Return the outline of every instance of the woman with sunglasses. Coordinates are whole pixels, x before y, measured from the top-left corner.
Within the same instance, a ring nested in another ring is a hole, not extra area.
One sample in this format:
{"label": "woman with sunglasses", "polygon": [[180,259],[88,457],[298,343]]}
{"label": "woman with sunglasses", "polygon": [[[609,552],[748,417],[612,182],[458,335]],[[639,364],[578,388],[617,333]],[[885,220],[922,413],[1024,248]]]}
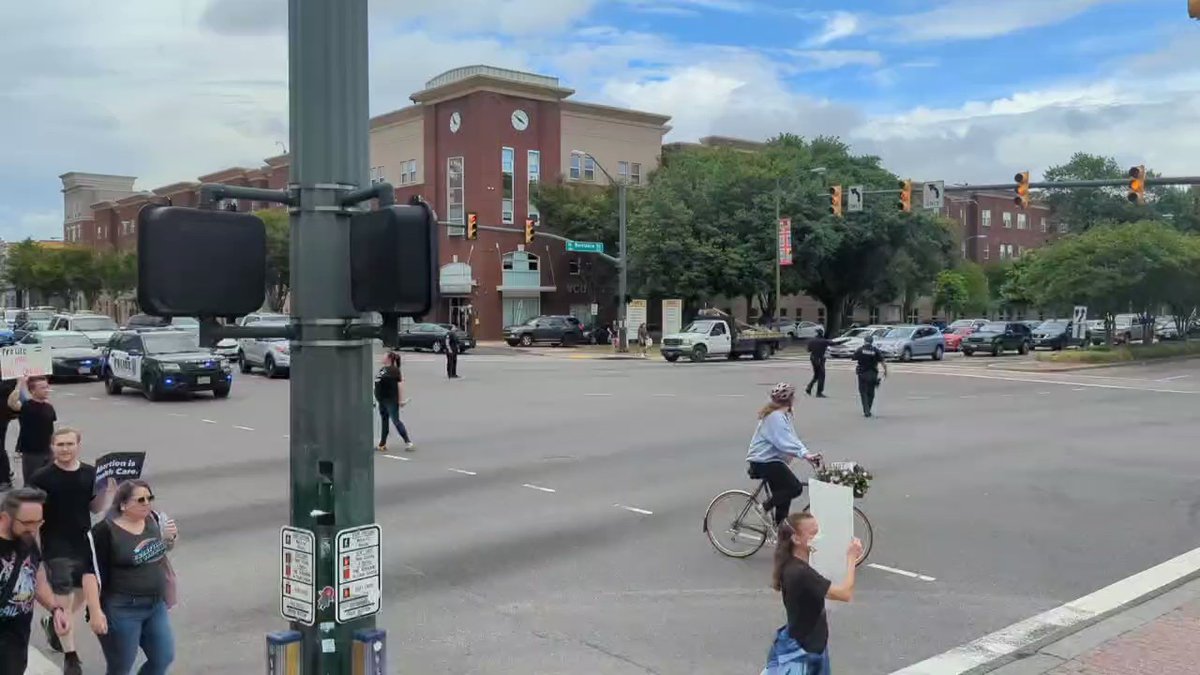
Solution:
{"label": "woman with sunglasses", "polygon": [[152,509],[154,496],[148,483],[142,480],[130,480],[120,484],[116,489],[108,516],[94,526],[89,534],[92,555],[91,568],[84,578],[84,587],[89,609],[89,622],[94,632],[99,636],[107,664],[107,675],[128,675],[132,670],[139,648],[144,651],[147,661],[138,675],[163,675],[174,659],[174,642],[168,614],[171,572],[166,553],[175,546],[177,530],[173,521],[165,518],[161,524]]}

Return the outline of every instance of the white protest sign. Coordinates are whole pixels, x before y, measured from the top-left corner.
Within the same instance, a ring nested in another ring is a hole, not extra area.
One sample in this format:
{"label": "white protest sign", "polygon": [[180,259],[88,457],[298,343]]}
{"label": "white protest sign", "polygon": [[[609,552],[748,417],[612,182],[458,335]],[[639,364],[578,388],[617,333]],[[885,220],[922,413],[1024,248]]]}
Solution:
{"label": "white protest sign", "polygon": [[854,533],[853,496],[852,488],[811,479],[809,483],[810,497],[810,511],[816,518],[819,528],[819,540],[815,551],[811,554],[810,564],[814,569],[834,584],[838,584],[844,579],[847,567],[847,550]]}
{"label": "white protest sign", "polygon": [[22,377],[43,376],[50,374],[52,369],[49,349],[42,345],[16,345],[8,347],[0,348],[0,374],[4,380]]}

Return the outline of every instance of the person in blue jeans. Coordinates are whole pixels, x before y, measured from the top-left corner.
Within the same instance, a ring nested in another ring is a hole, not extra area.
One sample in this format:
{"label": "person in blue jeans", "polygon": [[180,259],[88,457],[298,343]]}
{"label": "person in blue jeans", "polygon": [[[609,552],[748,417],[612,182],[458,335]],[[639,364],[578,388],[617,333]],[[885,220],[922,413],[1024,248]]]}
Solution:
{"label": "person in blue jeans", "polygon": [[92,528],[88,535],[92,556],[83,580],[91,628],[99,636],[107,666],[105,675],[130,675],[140,648],[145,654],[147,661],[138,671],[138,675],[164,675],[175,658],[175,646],[167,605],[174,600],[167,552],[174,547],[178,531],[171,520],[161,520],[152,510],[154,496],[149,484],[142,480],[130,480],[120,484],[116,489],[108,516]]}
{"label": "person in blue jeans", "polygon": [[381,429],[377,451],[386,453],[389,428],[389,421],[404,441],[406,451],[410,451],[415,447],[410,439],[406,428],[399,416],[399,409],[407,402],[403,397],[403,382],[400,367],[400,354],[393,352],[389,352],[384,356],[383,365],[377,373],[374,392],[377,403]]}

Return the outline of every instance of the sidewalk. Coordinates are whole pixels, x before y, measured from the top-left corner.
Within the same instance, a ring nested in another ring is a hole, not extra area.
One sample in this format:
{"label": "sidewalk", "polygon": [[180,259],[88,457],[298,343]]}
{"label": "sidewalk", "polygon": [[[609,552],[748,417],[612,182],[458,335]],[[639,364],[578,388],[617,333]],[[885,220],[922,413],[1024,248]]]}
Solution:
{"label": "sidewalk", "polygon": [[1193,675],[1200,671],[1200,580],[1195,580],[1144,603],[1130,607],[1065,638],[1041,648],[1037,652],[989,672],[996,675]]}

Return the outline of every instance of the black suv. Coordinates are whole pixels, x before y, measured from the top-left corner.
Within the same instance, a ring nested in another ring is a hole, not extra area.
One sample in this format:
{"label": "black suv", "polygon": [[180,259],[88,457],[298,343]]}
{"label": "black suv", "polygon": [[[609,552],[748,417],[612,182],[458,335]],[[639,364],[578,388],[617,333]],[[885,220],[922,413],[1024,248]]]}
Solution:
{"label": "black suv", "polygon": [[977,352],[985,352],[990,353],[994,356],[999,356],[1005,351],[1017,351],[1023,355],[1028,353],[1032,346],[1032,332],[1028,326],[1021,322],[989,322],[964,339],[961,344],[962,353],[968,357]]}
{"label": "black suv", "polygon": [[568,346],[584,342],[584,332],[581,322],[574,316],[553,315],[535,317],[520,325],[505,328],[505,342],[511,346],[531,346],[537,343]]}
{"label": "black suv", "polygon": [[226,398],[230,393],[232,381],[231,369],[224,360],[199,347],[193,333],[178,330],[146,328],[139,330],[122,330],[113,335],[104,352],[102,370],[106,391],[112,395],[119,395],[125,387],[140,390],[150,401],[158,401],[168,394],[210,391],[218,398]]}

